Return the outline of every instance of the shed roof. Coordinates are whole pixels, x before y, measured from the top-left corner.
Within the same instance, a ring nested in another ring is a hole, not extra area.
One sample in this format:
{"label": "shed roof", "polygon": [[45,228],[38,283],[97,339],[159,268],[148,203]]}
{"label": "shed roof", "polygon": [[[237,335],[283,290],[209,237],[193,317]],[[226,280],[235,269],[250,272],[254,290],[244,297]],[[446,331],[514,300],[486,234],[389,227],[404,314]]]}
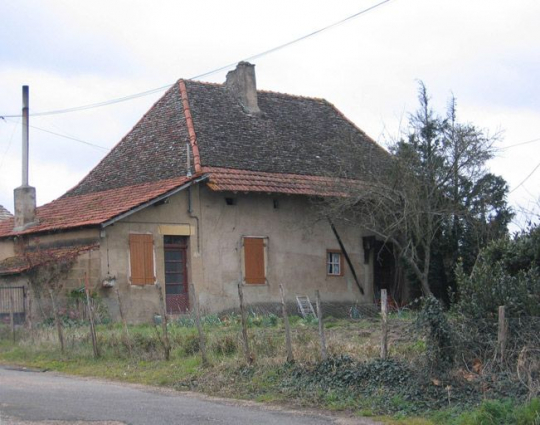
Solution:
{"label": "shed roof", "polygon": [[98,244],[86,244],[76,246],[57,248],[38,249],[31,250],[27,250],[24,255],[18,255],[6,258],[0,261],[0,275],[10,275],[19,274],[38,266],[64,258],[73,258],[84,252],[89,251],[98,247]]}
{"label": "shed roof", "polygon": [[13,231],[14,222],[13,218],[0,222],[0,237],[20,235],[41,232],[63,230],[73,228],[99,225],[160,196],[166,194],[196,178],[178,177],[149,183],[145,183],[67,197],[63,197],[37,208],[37,224],[22,231],[17,232]]}

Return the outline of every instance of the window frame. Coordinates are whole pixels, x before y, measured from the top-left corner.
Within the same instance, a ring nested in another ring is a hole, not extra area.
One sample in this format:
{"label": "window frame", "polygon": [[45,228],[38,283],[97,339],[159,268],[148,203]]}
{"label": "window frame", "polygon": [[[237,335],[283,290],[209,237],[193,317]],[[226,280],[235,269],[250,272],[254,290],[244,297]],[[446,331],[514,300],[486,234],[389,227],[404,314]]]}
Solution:
{"label": "window frame", "polygon": [[[343,254],[341,250],[333,249],[327,249],[326,252],[325,264],[326,270],[326,275],[330,277],[339,277],[344,275],[343,260]],[[335,266],[335,262],[331,260],[330,255],[334,255],[332,254],[336,254],[338,255],[339,263],[338,262],[339,268],[339,273],[331,273],[328,266],[333,265],[334,268]]]}
{"label": "window frame", "polygon": [[[268,236],[241,236],[241,264],[242,284],[248,286],[261,286],[268,285],[268,252],[269,240]],[[249,276],[246,276],[246,251],[245,253],[246,246],[245,239],[258,239],[262,240],[263,251],[262,256],[264,262],[263,267],[264,277],[264,281],[258,282],[249,282],[248,279],[253,279]]]}

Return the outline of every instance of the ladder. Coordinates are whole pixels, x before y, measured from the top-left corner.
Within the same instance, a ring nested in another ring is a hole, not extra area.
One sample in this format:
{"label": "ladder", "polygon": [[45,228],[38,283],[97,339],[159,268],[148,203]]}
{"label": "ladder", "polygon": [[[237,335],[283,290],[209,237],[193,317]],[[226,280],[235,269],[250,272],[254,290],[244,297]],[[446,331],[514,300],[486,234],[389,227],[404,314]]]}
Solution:
{"label": "ladder", "polygon": [[299,309],[303,317],[303,318],[307,318],[310,314],[311,315],[316,318],[317,316],[310,301],[308,296],[304,295],[297,295],[296,298]]}

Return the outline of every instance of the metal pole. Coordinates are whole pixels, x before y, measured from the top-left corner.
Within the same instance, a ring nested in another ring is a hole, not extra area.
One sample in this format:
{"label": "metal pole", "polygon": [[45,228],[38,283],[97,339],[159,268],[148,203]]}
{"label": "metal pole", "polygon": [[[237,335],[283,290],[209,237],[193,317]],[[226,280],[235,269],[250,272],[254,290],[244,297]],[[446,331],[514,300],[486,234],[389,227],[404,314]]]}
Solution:
{"label": "metal pole", "polygon": [[22,86],[22,98],[23,102],[22,115],[22,178],[22,186],[29,186],[28,172],[29,156],[29,86]]}

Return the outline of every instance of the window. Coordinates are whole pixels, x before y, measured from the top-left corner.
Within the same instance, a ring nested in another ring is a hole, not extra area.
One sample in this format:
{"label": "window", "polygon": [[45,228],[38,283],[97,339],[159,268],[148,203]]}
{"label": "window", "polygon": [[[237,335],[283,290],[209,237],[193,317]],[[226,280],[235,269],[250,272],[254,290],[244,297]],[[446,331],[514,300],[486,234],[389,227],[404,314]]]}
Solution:
{"label": "window", "polygon": [[243,237],[243,268],[244,284],[263,284],[267,283],[266,276],[267,256],[266,251],[268,238],[264,237]]}
{"label": "window", "polygon": [[343,276],[342,259],[342,255],[340,251],[327,250],[327,257],[326,261],[327,269],[327,275],[332,276]]}
{"label": "window", "polygon": [[139,285],[154,284],[155,280],[154,263],[153,236],[150,234],[129,234],[130,257],[131,279],[131,285]]}

